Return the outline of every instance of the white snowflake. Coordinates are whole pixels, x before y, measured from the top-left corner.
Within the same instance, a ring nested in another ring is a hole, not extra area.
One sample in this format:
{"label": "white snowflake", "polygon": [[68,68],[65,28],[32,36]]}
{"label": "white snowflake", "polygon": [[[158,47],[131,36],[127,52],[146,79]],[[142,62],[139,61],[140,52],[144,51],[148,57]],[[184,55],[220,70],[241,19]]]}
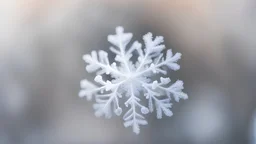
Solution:
{"label": "white snowflake", "polygon": [[[165,57],[162,51],[166,48],[163,44],[163,36],[157,36],[154,40],[152,37],[152,33],[148,33],[142,37],[146,45],[143,51],[142,44],[136,41],[128,48],[126,48],[132,37],[132,33],[124,33],[123,27],[116,27],[116,35],[108,35],[108,41],[115,46],[109,48],[115,55],[115,61],[117,62],[110,63],[108,57],[108,53],[102,50],[98,52],[92,50],[91,54],[87,54],[82,57],[87,64],[86,69],[89,73],[97,72],[97,76],[93,80],[101,86],[97,86],[85,79],[80,82],[82,90],[79,92],[79,96],[82,97],[86,96],[87,100],[91,100],[94,95],[96,102],[93,106],[95,110],[95,114],[97,117],[104,116],[109,119],[112,115],[112,109],[116,115],[120,116],[124,110],[126,111],[123,117],[125,127],[132,126],[133,130],[138,135],[140,131],[139,126],[148,124],[143,115],[153,111],[155,106],[157,119],[161,119],[163,114],[169,117],[173,115],[172,111],[170,110],[172,106],[171,100],[172,96],[177,103],[181,99],[187,99],[188,97],[183,91],[183,81],[178,80],[172,84],[170,78],[166,77],[160,77],[160,80],[152,80],[152,77],[156,75],[167,75],[167,69],[165,67],[175,71],[181,69],[177,62],[181,57],[180,53],[173,54],[171,49],[167,50]],[[125,98],[125,102],[124,104],[127,108],[123,107],[119,104],[121,98]],[[144,106],[141,102],[141,99],[148,99],[148,106]],[[133,57],[137,55],[137,62],[132,62]],[[110,75],[109,80],[103,80],[108,78],[102,75]]]}

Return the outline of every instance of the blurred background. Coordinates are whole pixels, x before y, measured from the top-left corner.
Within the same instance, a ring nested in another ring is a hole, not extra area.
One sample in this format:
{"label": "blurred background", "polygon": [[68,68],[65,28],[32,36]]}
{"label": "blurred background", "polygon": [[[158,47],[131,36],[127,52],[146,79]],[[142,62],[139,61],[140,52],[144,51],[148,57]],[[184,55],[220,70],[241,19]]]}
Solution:
{"label": "blurred background", "polygon": [[[255,95],[256,81],[256,0],[132,0],[128,1],[116,0],[0,0],[0,144],[157,144],[256,144],[256,99]],[[188,100],[175,103],[173,108],[174,116],[157,120],[154,114],[146,116],[150,125],[140,127],[142,132],[138,136],[133,133],[130,128],[124,128],[120,117],[115,117],[111,119],[95,118],[92,103],[78,97],[80,79],[86,78],[92,80],[95,74],[89,74],[84,70],[85,64],[81,56],[93,50],[103,49],[107,51],[110,45],[107,41],[107,35],[115,33],[115,26],[124,26],[126,32],[132,32],[134,36],[133,40],[142,40],[142,36],[149,31],[156,35],[164,35],[167,48],[172,48],[174,52],[181,52],[183,56],[180,62],[182,70],[172,73],[171,78],[184,80],[185,84],[185,91],[189,96]]]}

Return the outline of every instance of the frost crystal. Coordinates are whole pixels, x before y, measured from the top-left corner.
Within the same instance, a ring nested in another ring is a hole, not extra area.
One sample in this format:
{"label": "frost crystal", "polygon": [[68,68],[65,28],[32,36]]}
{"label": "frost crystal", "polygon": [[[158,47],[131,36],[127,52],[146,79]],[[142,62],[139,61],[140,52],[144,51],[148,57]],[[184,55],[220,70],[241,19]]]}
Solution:
{"label": "frost crystal", "polygon": [[[131,126],[133,130],[138,135],[140,131],[139,126],[148,124],[143,115],[156,110],[156,116],[158,119],[162,119],[163,114],[169,117],[173,115],[172,111],[170,110],[172,106],[171,99],[172,97],[177,103],[181,99],[187,99],[188,97],[183,91],[183,83],[180,79],[171,84],[170,78],[166,77],[160,77],[160,80],[152,80],[153,76],[158,75],[163,76],[167,74],[166,67],[170,70],[174,70],[175,71],[181,69],[177,62],[181,57],[180,53],[173,54],[171,49],[168,49],[165,56],[162,52],[166,47],[162,44],[164,40],[162,36],[157,36],[153,40],[152,33],[148,33],[142,37],[146,46],[142,50],[142,44],[136,41],[127,49],[127,45],[130,41],[132,37],[132,33],[124,33],[124,29],[121,27],[116,27],[116,35],[108,35],[108,41],[114,46],[109,48],[115,55],[115,62],[111,63],[108,58],[108,53],[102,50],[98,52],[92,50],[91,54],[87,54],[82,57],[87,64],[86,69],[89,73],[98,72],[94,80],[99,86],[92,83],[85,79],[80,82],[82,90],[78,93],[80,97],[85,97],[89,100],[91,100],[93,96],[97,102],[92,106],[95,110],[95,114],[97,117],[104,116],[109,119],[112,115],[112,111],[119,116],[125,111],[123,117],[125,127]],[[120,99],[125,98],[125,104],[126,108],[120,104]],[[147,99],[148,103],[145,107],[141,102],[142,99]],[[131,60],[133,56],[137,56],[137,63]],[[104,75],[109,75],[110,79],[106,81]]]}

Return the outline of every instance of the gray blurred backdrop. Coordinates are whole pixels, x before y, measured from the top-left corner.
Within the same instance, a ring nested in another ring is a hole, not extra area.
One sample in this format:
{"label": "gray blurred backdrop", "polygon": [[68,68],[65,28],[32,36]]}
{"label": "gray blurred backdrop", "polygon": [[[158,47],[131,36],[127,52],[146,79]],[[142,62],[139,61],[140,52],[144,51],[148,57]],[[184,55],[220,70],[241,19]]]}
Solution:
{"label": "gray blurred backdrop", "polygon": [[[133,0],[127,1],[113,0],[0,0],[0,144],[255,144],[256,130],[256,117],[254,118],[256,107],[255,89],[256,71],[256,0]],[[189,96],[189,100],[174,104],[173,110],[174,116],[157,120],[154,114],[146,116],[149,122],[149,126],[142,126],[140,135],[136,135],[128,128],[124,128],[120,117],[115,117],[109,120],[95,117],[92,107],[93,102],[88,102],[84,99],[80,99],[77,95],[80,89],[79,82],[85,78],[92,80],[95,74],[89,74],[84,70],[85,64],[82,59],[82,55],[91,51],[101,49],[108,50],[110,45],[107,41],[107,34],[114,34],[115,26],[124,26],[126,32],[134,33],[134,39],[142,40],[142,35],[150,31],[155,35],[164,35],[167,48],[172,48],[174,52],[181,52],[183,56],[180,62],[182,70],[172,73],[171,78],[185,80],[185,91]]]}

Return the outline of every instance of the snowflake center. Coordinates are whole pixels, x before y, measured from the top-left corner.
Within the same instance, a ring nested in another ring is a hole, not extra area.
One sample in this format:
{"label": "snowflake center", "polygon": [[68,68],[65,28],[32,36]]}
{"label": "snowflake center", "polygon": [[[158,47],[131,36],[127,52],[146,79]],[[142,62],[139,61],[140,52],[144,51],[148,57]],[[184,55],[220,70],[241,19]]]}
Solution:
{"label": "snowflake center", "polygon": [[126,80],[129,81],[133,81],[137,79],[137,75],[136,77],[135,72],[129,72],[131,73],[127,73],[126,76]]}

